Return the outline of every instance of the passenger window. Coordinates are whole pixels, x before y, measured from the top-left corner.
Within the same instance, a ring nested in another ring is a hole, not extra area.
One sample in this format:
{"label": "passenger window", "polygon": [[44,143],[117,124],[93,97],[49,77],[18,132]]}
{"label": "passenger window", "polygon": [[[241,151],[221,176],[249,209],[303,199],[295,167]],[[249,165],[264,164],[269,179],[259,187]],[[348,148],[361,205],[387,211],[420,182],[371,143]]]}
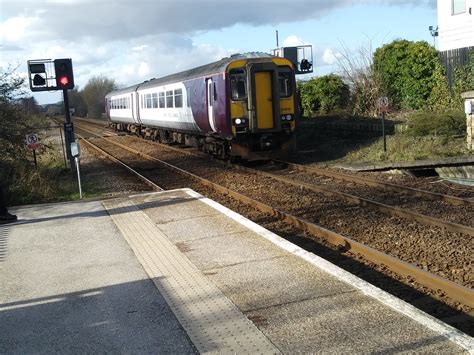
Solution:
{"label": "passenger window", "polygon": [[169,108],[173,108],[173,91],[166,91],[166,107]]}
{"label": "passenger window", "polygon": [[190,98],[190,88],[186,88],[186,97],[187,107],[191,107]]}
{"label": "passenger window", "polygon": [[160,92],[159,95],[159,108],[165,108],[165,94],[164,92]]}
{"label": "passenger window", "polygon": [[230,71],[230,80],[231,96],[232,100],[236,101],[240,100],[244,100],[247,98],[246,77],[246,73],[245,69],[234,69]]}
{"label": "passenger window", "polygon": [[151,94],[146,94],[146,108],[152,108],[152,99]]}
{"label": "passenger window", "polygon": [[183,100],[182,89],[178,89],[174,90],[174,97],[175,107],[179,108],[183,107]]}
{"label": "passenger window", "polygon": [[153,93],[152,96],[152,104],[153,108],[158,108],[158,93]]}
{"label": "passenger window", "polygon": [[287,72],[287,71],[282,72],[280,71],[278,75],[279,89],[280,93],[280,97],[288,97],[292,95],[292,93],[291,72]]}

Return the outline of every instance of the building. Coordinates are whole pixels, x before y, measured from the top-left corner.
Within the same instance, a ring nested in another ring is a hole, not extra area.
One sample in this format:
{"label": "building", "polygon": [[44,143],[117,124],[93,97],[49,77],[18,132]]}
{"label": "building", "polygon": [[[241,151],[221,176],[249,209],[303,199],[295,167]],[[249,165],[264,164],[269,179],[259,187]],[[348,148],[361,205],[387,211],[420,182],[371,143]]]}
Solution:
{"label": "building", "polygon": [[440,59],[445,67],[450,84],[452,84],[454,68],[460,65],[466,64],[469,59],[469,51],[474,49],[474,0],[437,0],[438,32],[438,48]]}
{"label": "building", "polygon": [[474,0],[438,0],[437,5],[438,27],[438,51],[444,51],[468,47],[474,47]]}

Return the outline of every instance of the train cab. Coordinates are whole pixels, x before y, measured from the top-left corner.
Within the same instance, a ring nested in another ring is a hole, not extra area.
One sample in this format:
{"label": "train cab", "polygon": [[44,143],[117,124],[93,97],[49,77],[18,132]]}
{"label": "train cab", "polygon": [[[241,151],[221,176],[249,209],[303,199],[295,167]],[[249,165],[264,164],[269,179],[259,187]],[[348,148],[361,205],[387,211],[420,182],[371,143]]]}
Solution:
{"label": "train cab", "polygon": [[231,63],[227,68],[229,87],[230,117],[232,124],[232,132],[235,138],[232,145],[233,155],[245,155],[243,149],[247,148],[253,151],[268,151],[278,149],[290,141],[295,127],[296,110],[295,77],[292,63],[282,57],[263,61],[242,60]]}

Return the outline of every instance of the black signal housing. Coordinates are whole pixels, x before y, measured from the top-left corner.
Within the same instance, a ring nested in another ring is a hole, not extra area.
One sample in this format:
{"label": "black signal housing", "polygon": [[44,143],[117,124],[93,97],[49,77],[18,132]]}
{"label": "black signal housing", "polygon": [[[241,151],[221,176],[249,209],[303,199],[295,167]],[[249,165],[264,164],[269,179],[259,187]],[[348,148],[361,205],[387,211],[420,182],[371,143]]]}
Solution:
{"label": "black signal housing", "polygon": [[58,59],[54,60],[55,73],[56,79],[56,83],[57,89],[65,90],[74,89],[74,77],[73,72],[72,61],[69,57],[68,59]]}

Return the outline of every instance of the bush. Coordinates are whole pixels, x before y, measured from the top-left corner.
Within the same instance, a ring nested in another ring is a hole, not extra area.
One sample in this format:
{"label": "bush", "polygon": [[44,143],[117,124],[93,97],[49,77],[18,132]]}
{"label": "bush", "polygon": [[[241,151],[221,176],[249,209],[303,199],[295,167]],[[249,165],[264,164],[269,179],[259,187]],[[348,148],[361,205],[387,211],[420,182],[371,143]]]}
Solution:
{"label": "bush", "polygon": [[461,97],[462,92],[474,90],[474,50],[469,51],[469,61],[465,66],[461,66],[456,68],[454,74],[453,97],[453,104],[459,107],[463,107],[463,101],[464,101]]}
{"label": "bush", "polygon": [[453,110],[448,110],[440,113],[428,112],[424,112],[422,111],[413,113],[408,120],[409,127],[406,133],[416,137],[432,135],[448,136],[464,135],[466,132],[466,118],[463,111]]}
{"label": "bush", "polygon": [[349,101],[350,95],[349,88],[342,80],[339,76],[332,74],[320,77],[319,77],[303,83],[299,83],[300,96],[302,108],[305,116],[311,116],[315,114],[325,114],[332,113],[346,109]]}
{"label": "bush", "polygon": [[[444,71],[439,61],[436,50],[434,47],[423,41],[415,42],[404,40],[396,40],[389,44],[382,46],[375,51],[373,61],[374,70],[381,74],[383,82],[384,88],[392,102],[395,106],[404,109],[421,109],[443,97],[444,93],[447,93],[447,83],[443,75]],[[444,97],[444,100],[448,100],[444,106],[446,107],[450,100]],[[434,90],[435,94],[431,94]]]}

